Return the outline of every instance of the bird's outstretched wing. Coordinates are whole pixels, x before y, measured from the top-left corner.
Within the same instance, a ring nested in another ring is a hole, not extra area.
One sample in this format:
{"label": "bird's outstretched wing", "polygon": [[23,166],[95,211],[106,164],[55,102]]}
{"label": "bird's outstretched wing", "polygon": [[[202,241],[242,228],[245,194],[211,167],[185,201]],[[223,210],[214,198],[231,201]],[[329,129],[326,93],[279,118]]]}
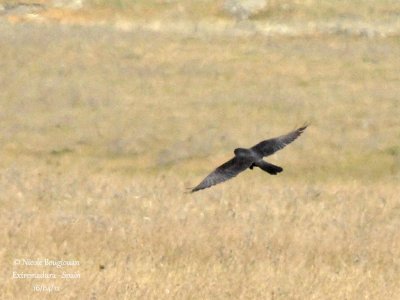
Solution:
{"label": "bird's outstretched wing", "polygon": [[195,192],[212,186],[230,179],[234,177],[249,167],[252,163],[251,159],[240,158],[234,157],[217,168],[204,179],[201,183],[191,190],[191,192]]}
{"label": "bird's outstretched wing", "polygon": [[307,127],[309,125],[306,125],[285,135],[263,141],[259,143],[251,148],[253,150],[263,157],[271,155],[277,151],[283,148],[292,142],[302,134]]}

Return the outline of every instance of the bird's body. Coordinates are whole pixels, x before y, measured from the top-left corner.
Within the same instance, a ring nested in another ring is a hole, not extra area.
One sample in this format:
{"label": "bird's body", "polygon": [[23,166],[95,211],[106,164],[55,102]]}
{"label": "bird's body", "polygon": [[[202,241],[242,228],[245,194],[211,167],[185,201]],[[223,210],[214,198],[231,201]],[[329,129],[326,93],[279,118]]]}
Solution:
{"label": "bird's body", "polygon": [[257,159],[257,153],[251,149],[241,148],[236,148],[234,151],[235,157],[241,157],[248,158]]}
{"label": "bird's body", "polygon": [[230,179],[237,175],[248,168],[251,169],[257,167],[270,174],[275,175],[283,171],[281,167],[274,165],[263,160],[263,157],[271,155],[295,140],[299,136],[303,133],[307,126],[304,126],[285,135],[263,141],[248,149],[244,148],[236,148],[234,151],[235,156],[230,160],[220,166],[211,173],[198,185],[192,189],[192,193],[212,186]]}

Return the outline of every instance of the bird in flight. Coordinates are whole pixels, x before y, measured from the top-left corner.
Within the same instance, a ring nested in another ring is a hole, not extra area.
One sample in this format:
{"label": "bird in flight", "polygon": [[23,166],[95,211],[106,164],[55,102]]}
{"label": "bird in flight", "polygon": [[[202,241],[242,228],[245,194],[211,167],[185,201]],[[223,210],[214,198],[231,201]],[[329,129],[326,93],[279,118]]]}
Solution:
{"label": "bird in flight", "polygon": [[264,171],[272,175],[276,175],[284,170],[280,167],[264,161],[263,157],[271,155],[280,150],[295,140],[304,132],[308,125],[304,125],[304,126],[285,135],[263,141],[248,149],[244,148],[238,148],[234,150],[234,157],[217,168],[211,173],[198,185],[191,190],[191,192],[195,192],[223,182],[232,178],[248,168],[251,169],[258,167]]}

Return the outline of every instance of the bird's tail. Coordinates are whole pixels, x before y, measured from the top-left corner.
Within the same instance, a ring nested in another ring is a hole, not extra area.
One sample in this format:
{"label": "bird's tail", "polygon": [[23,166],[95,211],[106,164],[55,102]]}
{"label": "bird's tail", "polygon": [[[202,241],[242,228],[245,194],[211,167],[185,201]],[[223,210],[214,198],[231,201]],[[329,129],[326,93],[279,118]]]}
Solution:
{"label": "bird's tail", "polygon": [[255,163],[255,167],[256,166],[260,168],[264,171],[272,175],[275,175],[283,171],[283,168],[280,167],[269,163],[262,160],[260,161]]}

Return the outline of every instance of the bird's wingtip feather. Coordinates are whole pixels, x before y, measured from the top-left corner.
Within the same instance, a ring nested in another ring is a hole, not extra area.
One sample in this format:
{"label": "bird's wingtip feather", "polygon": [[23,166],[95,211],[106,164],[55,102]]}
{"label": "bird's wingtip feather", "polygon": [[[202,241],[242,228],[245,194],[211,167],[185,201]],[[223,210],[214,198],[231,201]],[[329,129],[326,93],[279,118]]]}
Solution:
{"label": "bird's wingtip feather", "polygon": [[305,131],[307,128],[308,127],[310,126],[310,122],[308,122],[304,123],[300,128],[296,129],[301,132]]}
{"label": "bird's wingtip feather", "polygon": [[186,189],[184,193],[186,194],[190,194],[196,191],[197,191],[195,187],[190,187],[186,188]]}

